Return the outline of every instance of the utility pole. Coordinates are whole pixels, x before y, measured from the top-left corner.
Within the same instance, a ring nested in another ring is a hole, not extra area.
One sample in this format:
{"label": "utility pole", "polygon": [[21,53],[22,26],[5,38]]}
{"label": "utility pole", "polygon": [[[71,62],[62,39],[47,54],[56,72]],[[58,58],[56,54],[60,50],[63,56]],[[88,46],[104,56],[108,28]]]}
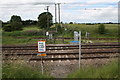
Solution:
{"label": "utility pole", "polygon": [[[60,14],[60,3],[58,3],[58,9],[59,21],[59,26],[62,27],[61,25],[60,18],[61,17]],[[64,31],[62,36],[63,44],[64,42]]]}
{"label": "utility pole", "polygon": [[60,23],[60,3],[58,3],[58,8],[59,20],[59,25]]}
{"label": "utility pole", "polygon": [[49,15],[48,14],[49,10],[49,6],[47,6],[47,31],[49,27]]}
{"label": "utility pole", "polygon": [[57,7],[55,3],[55,24],[57,21]]}
{"label": "utility pole", "polygon": [[56,28],[57,18],[57,7],[55,3],[55,21],[56,33],[57,31],[57,26]]}

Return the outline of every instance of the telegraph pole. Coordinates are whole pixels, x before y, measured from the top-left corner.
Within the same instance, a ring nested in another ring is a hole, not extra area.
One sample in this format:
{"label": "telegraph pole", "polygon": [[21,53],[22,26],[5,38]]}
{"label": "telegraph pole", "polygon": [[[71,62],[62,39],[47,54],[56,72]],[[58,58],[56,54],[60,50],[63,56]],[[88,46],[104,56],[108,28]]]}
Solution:
{"label": "telegraph pole", "polygon": [[[61,24],[60,19],[61,15],[60,17],[60,3],[58,3],[58,9],[59,21],[59,26],[62,27],[60,24]],[[63,44],[64,42],[64,33],[62,36]]]}
{"label": "telegraph pole", "polygon": [[57,7],[55,3],[55,24],[57,21],[57,13],[56,10],[57,12]]}
{"label": "telegraph pole", "polygon": [[55,3],[55,21],[56,33],[57,31],[57,26],[56,28],[57,18],[57,7]]}
{"label": "telegraph pole", "polygon": [[60,23],[60,3],[58,3],[58,9],[59,21],[59,25]]}
{"label": "telegraph pole", "polygon": [[49,6],[47,6],[47,31],[49,27],[49,15],[48,14],[49,10]]}

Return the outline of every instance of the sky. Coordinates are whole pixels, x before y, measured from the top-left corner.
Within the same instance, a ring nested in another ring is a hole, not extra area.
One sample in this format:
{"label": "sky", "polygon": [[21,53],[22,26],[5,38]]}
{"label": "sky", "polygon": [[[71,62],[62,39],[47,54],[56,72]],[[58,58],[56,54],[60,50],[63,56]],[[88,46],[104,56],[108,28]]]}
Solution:
{"label": "sky", "polygon": [[[16,15],[21,16],[22,20],[29,20],[27,19],[35,20],[39,20],[37,19],[39,15],[40,14],[47,11],[46,8],[46,6],[49,6],[49,12],[51,12],[53,16],[53,21],[55,21],[55,3],[62,3],[60,4],[61,10],[61,22],[68,23],[68,22],[83,23],[96,23],[113,22],[118,22],[118,4],[119,0],[0,0],[0,20],[5,21],[3,22],[9,21],[12,15]],[[57,22],[58,20],[58,18],[57,18]],[[56,11],[58,12],[58,10]],[[57,16],[58,17],[58,14],[57,15]]]}

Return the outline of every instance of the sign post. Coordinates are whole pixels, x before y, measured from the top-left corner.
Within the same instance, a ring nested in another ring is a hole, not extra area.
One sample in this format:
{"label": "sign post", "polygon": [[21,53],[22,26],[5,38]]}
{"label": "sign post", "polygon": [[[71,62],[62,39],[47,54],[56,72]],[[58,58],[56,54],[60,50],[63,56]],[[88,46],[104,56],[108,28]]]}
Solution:
{"label": "sign post", "polygon": [[79,68],[80,70],[80,66],[81,54],[81,31],[79,31]]}
{"label": "sign post", "polygon": [[78,41],[78,36],[79,38],[78,33],[77,31],[74,31],[74,41]]}
{"label": "sign post", "polygon": [[43,75],[43,60],[41,56],[41,69]]}
{"label": "sign post", "polygon": [[46,46],[45,42],[47,42],[45,40],[42,40],[38,41],[38,51],[39,55],[38,53],[37,56],[41,56],[41,67],[42,71],[41,69],[42,73],[43,75],[43,68],[44,70],[43,66],[44,68],[43,61],[43,57],[46,56]]}

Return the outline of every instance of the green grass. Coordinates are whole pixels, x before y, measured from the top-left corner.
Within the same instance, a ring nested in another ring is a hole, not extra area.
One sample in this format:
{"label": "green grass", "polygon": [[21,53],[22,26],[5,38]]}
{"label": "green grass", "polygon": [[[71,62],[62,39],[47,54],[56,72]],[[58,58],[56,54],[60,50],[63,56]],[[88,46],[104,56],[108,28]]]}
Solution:
{"label": "green grass", "polygon": [[90,40],[95,43],[99,42],[103,43],[102,42],[104,43],[105,42],[118,42],[118,40],[98,40],[100,41],[96,40]]}
{"label": "green grass", "polygon": [[[35,38],[38,37],[36,38],[42,37],[46,37],[44,36],[45,34],[45,30],[39,29],[38,28],[36,25],[31,25],[33,26],[28,26],[24,27],[22,31],[5,32],[3,30],[2,33],[3,45],[6,44],[4,45],[9,44],[7,45],[11,44],[10,45],[14,44],[12,45],[17,44],[28,44],[32,43],[32,44],[36,43],[37,40],[31,38]],[[55,32],[54,36],[57,37],[62,37],[64,34],[64,37],[73,37],[73,33],[75,30],[78,31],[82,31],[82,37],[85,37],[85,33],[88,32],[90,32],[90,37],[93,38],[117,38],[118,36],[117,31],[118,33],[118,25],[116,24],[104,24],[106,28],[107,32],[106,30],[106,34],[101,35],[97,33],[97,30],[99,25],[97,24],[93,25],[79,24],[64,24],[68,26],[67,29],[67,31],[64,31],[60,34],[56,34]],[[62,40],[58,40],[57,39],[56,44],[61,44],[63,43]],[[101,40],[97,41],[92,41],[95,42],[108,42],[108,41],[106,40]],[[14,37],[25,37],[25,39],[17,39]],[[70,42],[70,40],[65,40],[65,44],[69,44]],[[53,41],[49,41],[46,43],[50,44],[48,43],[53,43]],[[113,42],[117,42],[118,41],[114,41]],[[113,41],[109,41],[109,42],[111,42]]]}
{"label": "green grass", "polygon": [[67,29],[70,30],[82,31],[82,35],[85,36],[85,32],[90,32],[90,37],[101,38],[114,38],[118,37],[118,25],[116,24],[104,24],[106,29],[106,34],[100,35],[97,30],[98,30],[98,28],[99,24],[92,25],[80,24],[65,24],[68,26]]}
{"label": "green grass", "polygon": [[23,39],[18,39],[8,36],[4,37],[3,36],[2,44],[5,45],[27,45],[37,43],[38,40],[36,39],[27,38]]}
{"label": "green grass", "polygon": [[41,75],[43,74],[37,69],[30,66],[23,62],[18,62],[20,63],[16,62],[14,63],[8,63],[3,65],[2,73],[3,75],[2,74],[3,78],[54,78],[52,76],[45,74]]}
{"label": "green grass", "polygon": [[96,68],[92,66],[91,66],[87,68],[82,68],[79,70],[78,70],[73,73],[68,75],[67,77],[70,78],[118,78],[119,77],[118,74],[118,62],[116,61],[114,61],[111,63],[98,68]]}
{"label": "green grass", "polygon": [[35,25],[31,25],[33,26],[28,26],[23,28],[23,31],[34,30],[35,30],[39,31],[40,29]]}

